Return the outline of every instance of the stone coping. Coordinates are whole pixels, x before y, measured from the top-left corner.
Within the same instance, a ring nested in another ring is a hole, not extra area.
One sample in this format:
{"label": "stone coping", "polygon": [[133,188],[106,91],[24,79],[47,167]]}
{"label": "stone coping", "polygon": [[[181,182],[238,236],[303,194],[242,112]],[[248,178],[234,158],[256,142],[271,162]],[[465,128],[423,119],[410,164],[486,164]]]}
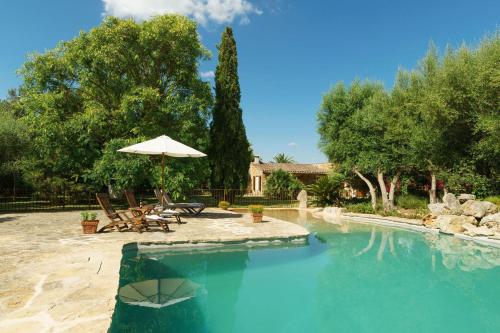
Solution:
{"label": "stone coping", "polygon": [[370,214],[352,213],[346,212],[341,215],[345,216],[358,217],[366,218],[370,218],[378,220],[383,220],[392,222],[408,224],[418,226],[422,226],[423,224],[421,220],[419,219],[412,219],[393,216],[385,216],[374,214]]}
{"label": "stone coping", "polygon": [[[153,231],[140,233],[132,232],[113,232],[83,236],[79,221],[80,217],[78,211],[68,212],[17,213],[0,215],[0,256],[3,260],[0,275],[0,332],[107,332],[115,306],[115,297],[118,287],[122,251],[125,245],[135,243],[142,249],[154,246],[167,248],[213,246],[217,244],[237,243],[251,245],[263,243],[304,242],[309,232],[299,225],[265,216],[263,223],[253,223],[250,215],[207,208],[199,217],[185,217],[186,224],[169,224],[173,232]],[[102,222],[107,220],[99,211],[98,217]]]}
{"label": "stone coping", "polygon": [[431,229],[427,228],[422,225],[417,225],[413,223],[408,223],[403,221],[399,218],[395,220],[384,217],[385,218],[380,218],[371,214],[366,214],[366,216],[362,216],[365,214],[358,214],[352,215],[342,214],[342,219],[361,223],[368,224],[375,224],[389,227],[393,227],[397,228],[417,231],[422,232],[435,233],[439,233],[439,231],[435,229]]}

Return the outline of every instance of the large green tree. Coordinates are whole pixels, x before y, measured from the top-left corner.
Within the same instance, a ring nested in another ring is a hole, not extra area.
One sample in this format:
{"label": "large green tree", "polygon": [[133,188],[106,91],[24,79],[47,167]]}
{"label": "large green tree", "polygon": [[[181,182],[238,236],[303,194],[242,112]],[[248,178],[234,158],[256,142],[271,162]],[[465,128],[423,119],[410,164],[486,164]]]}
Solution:
{"label": "large green tree", "polygon": [[478,48],[463,46],[456,50],[449,48],[441,58],[433,45],[415,70],[399,71],[394,89],[388,93],[381,84],[353,82],[347,89],[342,83],[337,85],[325,95],[318,115],[320,146],[330,160],[357,174],[368,185],[372,198],[372,206],[376,207],[374,179],[378,181],[384,208],[391,209],[394,205],[394,192],[400,174],[409,172],[429,175],[431,180],[430,201],[436,203],[436,179],[439,175],[452,190],[471,191],[481,196],[498,191],[499,179],[500,142],[498,138],[500,133],[500,39],[498,33],[483,40]]}
{"label": "large green tree", "polygon": [[498,173],[500,145],[497,138],[500,130],[499,97],[500,38],[493,36],[485,39],[476,50],[463,46],[457,50],[449,48],[441,59],[433,45],[415,70],[399,72],[392,94],[396,108],[406,116],[400,120],[412,130],[407,132],[409,140],[409,158],[406,162],[408,167],[420,172],[429,174],[431,179],[430,203],[436,202],[436,178],[438,174],[449,184],[456,183],[456,174],[463,173],[471,175],[462,179],[469,184],[469,190],[475,191],[471,179],[479,186],[484,187],[484,176],[490,179],[493,187]]}
{"label": "large green tree", "polygon": [[[24,81],[20,91],[20,102],[26,113],[25,119],[33,144],[26,162],[25,175],[33,183],[39,186],[73,186],[79,184],[92,184],[99,188],[110,180],[102,170],[102,166],[114,162],[102,154],[108,142],[115,139],[132,140],[147,139],[164,134],[202,151],[207,148],[209,111],[212,101],[209,84],[201,80],[198,73],[198,62],[210,55],[200,42],[196,24],[185,17],[176,15],[163,15],[141,23],[109,17],[101,25],[69,41],[61,42],[56,48],[45,53],[32,55],[20,71]],[[200,184],[208,176],[207,163],[204,159],[176,160],[169,161],[167,188],[177,191]],[[138,171],[137,178],[144,179],[143,172],[137,168],[130,168]],[[157,185],[158,181],[155,176],[150,185]],[[118,169],[124,161],[120,160],[114,170]],[[138,185],[134,181],[129,186]]]}
{"label": "large green tree", "polygon": [[236,44],[231,27],[227,27],[223,33],[219,47],[218,63],[215,75],[215,102],[210,130],[210,142],[208,152],[211,170],[211,184],[212,188],[235,189],[244,188],[248,181],[248,170],[252,156],[250,148],[242,118],[242,110],[240,106],[241,95],[238,74],[238,64]]}
{"label": "large green tree", "polygon": [[29,139],[26,133],[26,126],[18,118],[16,112],[17,96],[11,92],[6,100],[0,100],[0,187],[6,187],[11,188],[16,186],[16,176],[20,171],[20,162],[29,143]]}
{"label": "large green tree", "polygon": [[380,83],[354,81],[348,88],[342,83],[337,84],[325,95],[318,116],[318,131],[320,135],[320,148],[328,157],[330,161],[339,165],[345,170],[354,172],[365,182],[370,192],[373,208],[376,208],[376,187],[373,183],[374,178],[378,180],[380,184],[384,183],[381,189],[385,205],[389,199],[383,179],[385,170],[395,171],[397,167],[391,161],[392,148],[386,144],[385,137],[389,122],[388,118],[390,105],[390,100]]}

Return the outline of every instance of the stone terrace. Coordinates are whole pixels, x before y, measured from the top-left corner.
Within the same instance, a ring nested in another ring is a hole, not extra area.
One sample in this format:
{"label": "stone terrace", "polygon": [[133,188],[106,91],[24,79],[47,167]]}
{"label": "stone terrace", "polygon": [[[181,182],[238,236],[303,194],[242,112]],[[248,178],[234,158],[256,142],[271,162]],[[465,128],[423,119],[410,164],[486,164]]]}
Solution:
{"label": "stone terrace", "polygon": [[[10,214],[0,215],[0,282],[0,332],[107,332],[114,309],[119,277],[119,270],[123,245],[136,242],[140,244],[158,243],[175,246],[193,246],[197,243],[215,243],[269,240],[290,240],[307,236],[307,230],[295,224],[267,217],[259,224],[252,223],[251,216],[214,209],[208,209],[198,217],[184,218],[189,223],[180,225],[169,224],[173,232],[149,231],[141,234],[134,232],[113,232],[91,235],[83,235],[79,220],[79,212],[70,212]],[[106,223],[106,217],[99,213],[101,224]]]}

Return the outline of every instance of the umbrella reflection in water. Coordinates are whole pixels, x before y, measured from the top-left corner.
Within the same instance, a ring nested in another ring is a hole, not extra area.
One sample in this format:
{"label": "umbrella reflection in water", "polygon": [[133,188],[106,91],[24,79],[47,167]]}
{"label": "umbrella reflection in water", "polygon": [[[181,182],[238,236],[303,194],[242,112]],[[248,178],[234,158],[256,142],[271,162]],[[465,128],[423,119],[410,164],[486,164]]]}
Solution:
{"label": "umbrella reflection in water", "polygon": [[163,279],[147,280],[128,284],[120,288],[119,293],[119,298],[121,301],[130,305],[134,305],[155,308],[162,308],[168,306],[187,300],[196,296],[196,291],[201,286],[187,279],[179,278],[169,278],[167,279]]}

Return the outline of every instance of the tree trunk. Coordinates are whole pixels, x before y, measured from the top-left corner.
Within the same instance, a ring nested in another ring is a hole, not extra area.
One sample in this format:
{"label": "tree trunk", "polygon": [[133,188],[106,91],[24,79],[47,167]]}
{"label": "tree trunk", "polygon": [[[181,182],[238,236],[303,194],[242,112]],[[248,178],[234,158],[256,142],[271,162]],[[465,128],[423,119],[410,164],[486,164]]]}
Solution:
{"label": "tree trunk", "polygon": [[434,204],[437,203],[437,199],[436,182],[436,176],[434,172],[431,172],[431,188],[429,191],[429,196],[430,204]]}
{"label": "tree trunk", "polygon": [[377,178],[381,192],[382,202],[384,211],[385,210],[389,210],[390,208],[389,200],[387,190],[385,184],[383,172],[380,170],[378,170],[377,173]]}
{"label": "tree trunk", "polygon": [[375,188],[369,179],[368,179],[364,176],[356,169],[354,169],[354,171],[367,185],[368,186],[371,198],[371,202],[373,210],[376,210],[376,193]]}
{"label": "tree trunk", "polygon": [[394,209],[395,206],[394,201],[395,190],[399,179],[400,173],[398,172],[393,178],[391,181],[389,195],[388,201],[389,205],[389,209]]}

